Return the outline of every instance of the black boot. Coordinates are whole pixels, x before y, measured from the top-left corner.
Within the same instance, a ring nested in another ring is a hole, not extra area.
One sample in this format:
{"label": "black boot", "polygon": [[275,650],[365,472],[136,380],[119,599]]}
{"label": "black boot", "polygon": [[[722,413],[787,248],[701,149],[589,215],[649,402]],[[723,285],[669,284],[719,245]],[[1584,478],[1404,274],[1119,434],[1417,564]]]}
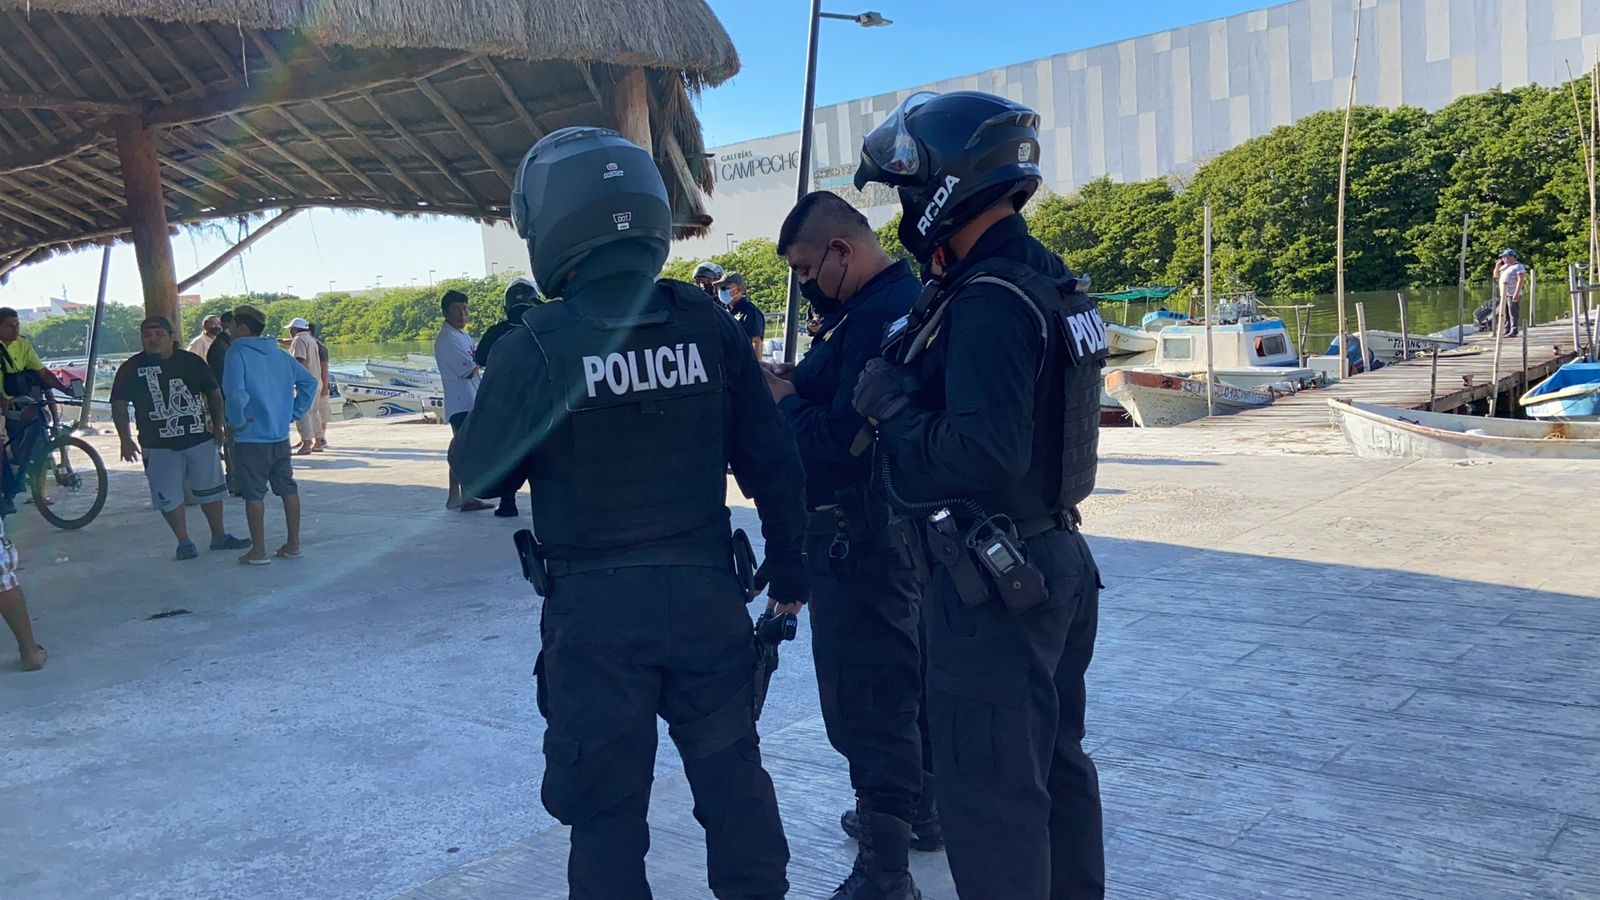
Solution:
{"label": "black boot", "polygon": [[[912,834],[910,842],[911,849],[923,852],[936,852],[943,847],[942,827],[939,820],[931,776],[927,776],[919,803],[912,815]],[[858,812],[854,809],[847,809],[841,816],[840,825],[845,834],[853,840],[861,841],[862,827]]]}
{"label": "black boot", "polygon": [[912,827],[905,820],[892,816],[864,811],[857,818],[863,827],[858,852],[852,872],[833,894],[831,900],[921,900],[922,895],[916,887],[908,869],[908,853]]}

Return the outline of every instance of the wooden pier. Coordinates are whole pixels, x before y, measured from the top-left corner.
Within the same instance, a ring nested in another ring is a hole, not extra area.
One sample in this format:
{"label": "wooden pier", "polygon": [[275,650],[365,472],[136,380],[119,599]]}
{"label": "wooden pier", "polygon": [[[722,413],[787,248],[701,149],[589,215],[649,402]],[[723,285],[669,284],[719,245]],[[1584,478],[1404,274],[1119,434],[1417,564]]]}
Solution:
{"label": "wooden pier", "polygon": [[[1522,338],[1505,338],[1501,351],[1498,383],[1494,378],[1494,336],[1486,334],[1471,335],[1463,348],[1439,353],[1434,410],[1449,413],[1497,393],[1510,396],[1512,404],[1521,393],[1576,357],[1571,319],[1528,328],[1528,367],[1522,370]],[[1431,358],[1424,357],[1388,365],[1376,371],[1354,376],[1329,387],[1278,398],[1272,405],[1194,421],[1178,427],[1197,429],[1279,428],[1326,428],[1329,424],[1328,399],[1346,399],[1408,409],[1428,409],[1433,378]]]}

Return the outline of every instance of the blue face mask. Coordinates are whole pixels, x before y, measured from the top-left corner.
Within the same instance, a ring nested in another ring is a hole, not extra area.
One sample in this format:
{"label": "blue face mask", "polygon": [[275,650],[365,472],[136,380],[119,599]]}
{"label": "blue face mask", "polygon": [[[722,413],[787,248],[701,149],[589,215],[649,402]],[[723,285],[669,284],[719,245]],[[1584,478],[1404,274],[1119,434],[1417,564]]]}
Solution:
{"label": "blue face mask", "polygon": [[721,300],[724,304],[730,304],[734,301],[730,291],[726,289],[720,289],[718,293]]}

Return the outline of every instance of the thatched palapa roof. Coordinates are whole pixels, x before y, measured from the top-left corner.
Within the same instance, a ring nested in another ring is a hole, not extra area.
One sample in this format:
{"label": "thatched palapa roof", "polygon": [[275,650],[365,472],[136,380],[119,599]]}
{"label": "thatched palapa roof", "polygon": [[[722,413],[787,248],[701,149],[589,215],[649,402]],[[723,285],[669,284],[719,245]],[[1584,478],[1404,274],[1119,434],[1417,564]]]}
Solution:
{"label": "thatched palapa roof", "polygon": [[171,224],[277,209],[316,205],[503,219],[515,167],[528,147],[547,132],[572,124],[616,124],[619,85],[643,68],[653,150],[670,189],[680,233],[699,233],[709,222],[701,198],[712,182],[690,93],[734,75],[739,65],[731,40],[702,0],[0,0],[0,270],[26,253],[41,259],[51,249],[121,237],[128,219],[115,136],[116,123],[135,120],[156,129],[166,213]]}

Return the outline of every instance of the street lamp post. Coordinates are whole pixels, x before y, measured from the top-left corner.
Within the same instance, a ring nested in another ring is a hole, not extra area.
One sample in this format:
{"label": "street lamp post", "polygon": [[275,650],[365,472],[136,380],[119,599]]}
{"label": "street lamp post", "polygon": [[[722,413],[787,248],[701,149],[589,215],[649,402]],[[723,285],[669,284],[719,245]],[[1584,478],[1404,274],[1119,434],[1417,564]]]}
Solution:
{"label": "street lamp post", "polygon": [[[824,18],[853,21],[864,27],[878,27],[890,25],[892,21],[873,11],[853,15],[823,12],[821,8],[821,0],[812,0],[809,24],[806,77],[803,100],[803,114],[796,196],[797,203],[811,190],[812,172],[811,149],[815,99],[815,82],[820,20]],[[798,349],[799,309],[800,292],[797,273],[790,269],[784,335],[784,360],[789,363],[795,363]]]}
{"label": "street lamp post", "polygon": [[436,269],[428,269],[428,277],[430,288],[436,283],[434,278]]}
{"label": "street lamp post", "polygon": [[328,289],[329,293],[332,293],[334,289],[335,282],[331,278],[328,282]]}
{"label": "street lamp post", "polygon": [[731,253],[733,246],[733,242],[734,232],[728,232],[725,234],[726,242],[726,251]]}

